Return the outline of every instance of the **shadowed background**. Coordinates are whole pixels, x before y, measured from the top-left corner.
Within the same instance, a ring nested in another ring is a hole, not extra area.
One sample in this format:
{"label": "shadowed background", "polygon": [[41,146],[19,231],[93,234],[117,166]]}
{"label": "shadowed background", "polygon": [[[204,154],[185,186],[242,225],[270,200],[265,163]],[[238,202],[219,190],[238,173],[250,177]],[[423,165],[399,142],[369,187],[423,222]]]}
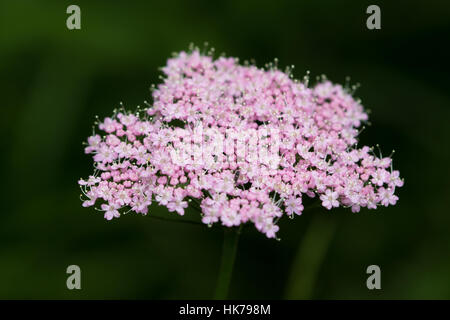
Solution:
{"label": "shadowed background", "polygon": [[[0,55],[2,206],[0,217],[0,298],[67,299],[113,298],[142,299],[211,298],[219,267],[222,229],[154,219],[150,215],[177,217],[163,208],[151,207],[149,216],[130,214],[109,222],[91,208],[81,208],[77,180],[92,173],[92,158],[83,153],[82,141],[90,134],[95,115],[107,117],[121,100],[127,108],[134,109],[150,98],[149,86],[160,82],[158,69],[174,51],[187,50],[190,42],[202,46],[206,40],[220,53],[238,57],[242,60],[254,58],[260,67],[278,57],[280,68],[295,64],[294,75],[300,79],[309,69],[313,78],[324,73],[334,82],[344,83],[346,75],[362,85],[356,93],[370,113],[371,125],[360,135],[361,144],[380,145],[386,156],[395,148],[394,165],[405,179],[405,186],[398,191],[400,200],[396,206],[354,214],[345,209],[308,211],[293,220],[285,218],[280,221],[279,241],[267,239],[251,227],[245,229],[240,240],[230,292],[230,298],[411,299],[450,298],[449,131],[449,70],[447,44],[450,30],[450,6],[442,1],[415,2],[385,1],[199,1],[0,1]],[[80,265],[82,273],[82,291],[66,289],[66,267],[72,264]],[[378,4],[381,8],[382,30],[370,31],[365,27],[368,4]],[[70,31],[66,27],[66,8],[70,3],[81,6],[81,30]],[[380,265],[382,290],[369,291],[366,287],[366,267],[373,264]],[[200,220],[196,212],[188,212],[185,218]]]}

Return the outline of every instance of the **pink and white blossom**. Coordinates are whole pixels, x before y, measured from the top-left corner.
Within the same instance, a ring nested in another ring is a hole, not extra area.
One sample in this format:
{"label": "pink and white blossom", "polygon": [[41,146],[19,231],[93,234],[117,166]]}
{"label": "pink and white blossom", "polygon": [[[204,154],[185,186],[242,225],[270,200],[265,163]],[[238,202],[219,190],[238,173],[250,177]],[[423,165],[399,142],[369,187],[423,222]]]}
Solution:
{"label": "pink and white blossom", "polygon": [[183,52],[169,60],[163,70],[163,81],[152,93],[153,102],[137,114],[123,110],[103,120],[97,127],[103,132],[89,136],[85,152],[93,156],[95,173],[86,180],[78,180],[83,193],[83,207],[99,205],[107,220],[120,217],[120,212],[132,211],[147,215],[149,206],[155,202],[180,215],[184,214],[191,200],[195,201],[202,212],[202,222],[208,225],[219,223],[229,228],[250,222],[269,238],[275,238],[279,228],[276,223],[284,215],[301,215],[304,209],[303,196],[318,198],[324,208],[345,207],[356,213],[362,208],[375,209],[379,206],[395,205],[398,200],[396,189],[404,184],[397,170],[392,170],[392,158],[378,156],[368,146],[356,147],[360,126],[369,119],[361,104],[343,87],[326,80],[309,87],[304,83],[293,80],[290,75],[276,69],[265,70],[252,65],[240,66],[237,59],[222,57],[215,60],[195,50],[189,53]]}

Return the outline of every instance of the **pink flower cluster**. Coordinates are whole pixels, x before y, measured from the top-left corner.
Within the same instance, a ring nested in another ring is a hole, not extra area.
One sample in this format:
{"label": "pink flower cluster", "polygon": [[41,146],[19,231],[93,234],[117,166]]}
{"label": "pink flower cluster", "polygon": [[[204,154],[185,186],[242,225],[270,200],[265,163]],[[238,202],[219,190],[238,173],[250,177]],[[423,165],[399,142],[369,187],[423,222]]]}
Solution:
{"label": "pink flower cluster", "polygon": [[[103,134],[89,137],[85,152],[93,155],[95,171],[88,179],[79,181],[84,195],[83,207],[97,204],[108,220],[130,211],[145,214],[153,201],[182,216],[188,204],[197,205],[205,224],[219,223],[229,227],[251,222],[269,238],[276,237],[278,219],[285,214],[291,216],[303,214],[303,196],[318,197],[325,208],[344,206],[357,213],[362,206],[371,209],[396,204],[395,188],[404,185],[397,171],[393,171],[391,157],[377,157],[369,147],[357,148],[358,127],[368,118],[361,105],[342,86],[323,81],[312,87],[292,79],[289,75],[277,69],[260,69],[254,66],[239,66],[237,59],[221,57],[216,60],[195,50],[189,53],[182,52],[168,61],[164,69],[164,81],[153,91],[153,104],[148,106],[143,115],[120,111],[98,124]],[[230,138],[229,129],[236,133],[231,140],[248,143],[251,138],[246,131],[264,128],[269,132],[278,132],[277,137],[267,134],[257,146],[278,144],[277,153],[271,155],[274,161],[261,163],[234,145],[227,145],[226,150],[213,152],[212,161],[181,163],[174,161],[171,152],[187,141],[195,148],[202,148],[209,136],[192,134],[197,125],[214,130]]]}

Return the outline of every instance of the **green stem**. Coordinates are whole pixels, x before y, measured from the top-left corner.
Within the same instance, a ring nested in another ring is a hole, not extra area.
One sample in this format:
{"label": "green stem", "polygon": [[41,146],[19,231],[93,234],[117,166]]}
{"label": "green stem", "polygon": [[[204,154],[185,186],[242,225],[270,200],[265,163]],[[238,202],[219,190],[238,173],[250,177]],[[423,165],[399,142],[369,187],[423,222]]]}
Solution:
{"label": "green stem", "polygon": [[320,216],[316,213],[311,222],[298,248],[292,267],[285,296],[286,299],[311,299],[315,285],[318,273],[335,232],[335,221],[327,216]]}
{"label": "green stem", "polygon": [[235,230],[227,228],[224,228],[224,237],[220,269],[214,299],[219,300],[223,300],[227,298],[235,259],[237,248],[238,241],[240,230]]}

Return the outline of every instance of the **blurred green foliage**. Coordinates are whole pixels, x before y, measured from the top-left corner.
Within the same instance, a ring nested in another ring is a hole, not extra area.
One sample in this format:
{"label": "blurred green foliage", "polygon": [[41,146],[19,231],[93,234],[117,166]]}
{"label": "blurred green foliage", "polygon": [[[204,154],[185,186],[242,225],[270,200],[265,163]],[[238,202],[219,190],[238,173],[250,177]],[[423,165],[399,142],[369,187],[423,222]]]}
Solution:
{"label": "blurred green foliage", "polygon": [[[0,69],[2,158],[2,208],[0,216],[0,298],[66,299],[113,298],[141,299],[210,298],[213,293],[218,270],[222,235],[221,229],[167,222],[131,214],[110,222],[105,221],[99,212],[81,207],[77,180],[91,173],[92,159],[84,154],[81,143],[90,134],[95,115],[108,116],[121,100],[131,110],[150,97],[149,86],[159,82],[159,69],[172,52],[187,49],[190,42],[200,45],[206,40],[220,53],[236,56],[242,60],[254,58],[260,67],[278,57],[281,67],[295,64],[295,77],[300,78],[310,69],[313,77],[325,73],[332,81],[344,83],[346,75],[363,86],[356,93],[371,112],[371,126],[361,134],[361,143],[371,145],[380,144],[385,155],[395,149],[394,164],[407,182],[399,192],[400,200],[397,206],[354,214],[344,209],[333,212],[316,211],[291,220],[282,218],[279,235],[283,241],[269,240],[248,226],[241,236],[231,288],[230,298],[284,298],[286,291],[292,299],[304,283],[311,288],[308,297],[326,299],[450,298],[449,129],[450,103],[448,51],[445,47],[450,32],[450,5],[443,1],[377,1],[382,13],[382,30],[370,31],[365,26],[368,1],[206,1],[2,1],[0,5]],[[329,244],[325,247],[318,234],[310,235],[306,254],[296,257],[305,232],[316,214],[336,228]],[[65,270],[69,264],[80,265],[82,272],[82,290],[67,291]],[[382,291],[369,291],[366,287],[366,267],[372,264],[380,265],[382,272]],[[82,30],[70,31],[66,28],[66,8],[70,3],[81,6]],[[307,265],[308,255],[327,247],[321,263],[313,270]],[[153,207],[150,214],[169,215],[164,209]],[[188,211],[187,218],[198,219],[198,214]],[[304,276],[316,277],[312,284]]]}

